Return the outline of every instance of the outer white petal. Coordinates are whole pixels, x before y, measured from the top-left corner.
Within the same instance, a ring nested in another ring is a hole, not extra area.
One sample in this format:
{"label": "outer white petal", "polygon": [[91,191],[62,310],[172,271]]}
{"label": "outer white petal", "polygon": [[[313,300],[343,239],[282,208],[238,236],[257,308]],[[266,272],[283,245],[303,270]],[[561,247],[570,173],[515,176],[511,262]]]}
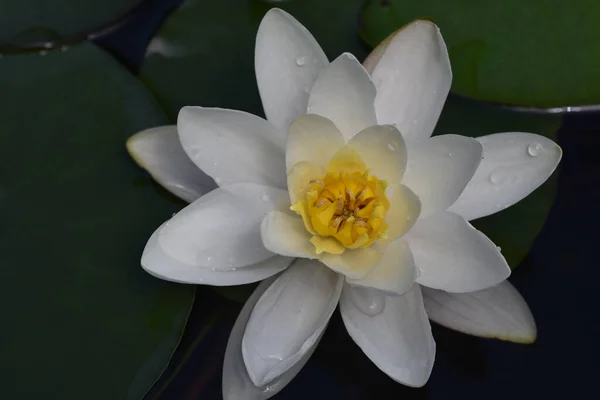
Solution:
{"label": "outer white petal", "polygon": [[400,132],[394,126],[388,125],[385,126],[378,125],[368,127],[357,134],[348,142],[347,146],[357,152],[370,170],[371,173],[381,179],[385,180],[391,184],[400,183],[407,164],[407,152],[405,143]]}
{"label": "outer white petal", "polygon": [[421,203],[421,218],[446,209],[456,201],[475,172],[481,160],[482,150],[481,144],[472,138],[456,135],[443,135],[428,139],[416,144],[409,149],[408,156],[408,166],[402,183],[407,186],[418,195]]}
{"label": "outer white petal", "polygon": [[158,235],[158,241],[163,251],[171,257],[185,264],[222,270],[246,266],[269,259],[273,254],[263,246],[260,231],[260,225],[264,216],[273,209],[285,209],[289,204],[287,191],[256,184],[247,183],[245,184],[235,184],[218,188],[187,206],[171,219],[161,230]]}
{"label": "outer white petal", "polygon": [[451,86],[452,74],[446,46],[437,26],[429,21],[415,21],[396,32],[389,42],[385,43],[385,50],[377,63],[366,64],[372,69],[372,78],[377,90],[375,105],[378,124],[396,124],[408,143],[428,138],[433,132]]}
{"label": "outer white petal", "polygon": [[178,115],[178,133],[184,149],[191,160],[202,170],[213,178],[220,185],[251,182],[282,188],[286,188],[285,153],[285,133],[260,117],[240,111],[215,108],[191,107],[183,107]]}
{"label": "outer white petal", "polygon": [[483,159],[475,174],[461,195],[449,210],[464,216],[467,220],[471,220],[493,214],[514,204],[527,196],[548,179],[557,166],[562,156],[562,151],[558,145],[551,140],[535,134],[515,132],[501,133],[481,137],[476,139],[483,145]]}
{"label": "outer white petal", "polygon": [[292,121],[302,114],[306,113],[309,93],[320,71],[328,64],[328,60],[320,46],[308,30],[289,14],[279,9],[271,9],[265,16],[262,21],[257,34],[255,52],[255,68],[258,86],[264,110],[268,120],[277,127],[286,131]]}
{"label": "outer white petal", "polygon": [[335,60],[320,74],[311,91],[307,109],[309,113],[318,114],[331,120],[337,127],[346,141],[362,130],[377,123],[374,106],[376,91],[368,73],[352,54],[344,53]]}
{"label": "outer white petal", "polygon": [[531,343],[535,341],[537,333],[535,321],[530,310],[522,296],[507,280],[497,285],[487,289],[469,293],[450,293],[424,287],[422,288],[425,306],[430,319],[449,328],[469,334],[523,343]]}
{"label": "outer white petal", "polygon": [[265,385],[284,373],[301,359],[311,349],[325,328],[338,302],[343,282],[343,278],[316,261],[299,259],[268,288],[257,303],[248,322],[242,342],[242,353],[251,380],[257,386]]}
{"label": "outer white petal", "polygon": [[217,286],[239,285],[259,281],[269,277],[287,268],[293,260],[292,258],[273,256],[261,262],[235,270],[223,271],[186,264],[172,258],[163,251],[158,243],[158,234],[165,224],[162,224],[152,235],[147,243],[142,256],[141,265],[148,273],[158,278],[179,283],[202,284]]}
{"label": "outer white petal", "polygon": [[356,280],[345,278],[350,285],[374,288],[392,295],[402,294],[410,290],[417,278],[417,270],[416,270],[413,257],[407,243],[402,239],[397,239],[385,247],[383,257],[377,266],[362,279]]}
{"label": "outer white petal", "polygon": [[287,385],[297,374],[306,363],[314,351],[320,339],[316,341],[300,360],[284,373],[265,386],[260,387],[256,387],[251,380],[246,369],[242,354],[242,338],[252,311],[261,296],[273,282],[275,278],[271,278],[261,283],[246,302],[239,315],[232,329],[228,342],[225,354],[223,369],[222,389],[224,400],[260,400],[267,399],[275,395]]}
{"label": "outer white petal", "polygon": [[192,202],[216,187],[215,182],[198,168],[188,157],[184,151],[178,137],[176,125],[150,128],[137,133],[129,138],[127,142],[127,148],[130,154],[141,167],[147,170],[154,179],[166,189],[187,202]]}
{"label": "outer white petal", "polygon": [[270,211],[264,218],[261,225],[261,233],[263,244],[268,250],[276,254],[292,257],[317,258],[314,245],[310,242],[311,236],[305,227],[301,217],[280,211]]}
{"label": "outer white petal", "polygon": [[415,225],[404,237],[408,242],[419,272],[418,284],[451,292],[462,293],[485,289],[497,285],[508,277],[511,271],[500,251],[483,233],[477,230],[459,215],[448,212],[442,212],[425,219],[420,219]]}
{"label": "outer white petal", "polygon": [[[353,302],[351,292],[357,289],[345,284],[340,301],[340,310],[345,325],[352,339],[357,343],[372,362],[393,379],[408,386],[421,387],[426,383],[432,370],[435,356],[435,346],[428,318],[424,308],[420,289],[418,284],[405,294],[400,296],[387,296],[381,313],[374,315],[365,314]],[[375,296],[379,296],[376,290],[372,290]]]}
{"label": "outer white petal", "polygon": [[286,144],[286,166],[288,171],[296,164],[300,162],[307,161],[320,166],[326,166],[332,157],[344,144],[344,139],[339,131],[332,121],[322,116],[314,114],[303,114],[291,123]]}

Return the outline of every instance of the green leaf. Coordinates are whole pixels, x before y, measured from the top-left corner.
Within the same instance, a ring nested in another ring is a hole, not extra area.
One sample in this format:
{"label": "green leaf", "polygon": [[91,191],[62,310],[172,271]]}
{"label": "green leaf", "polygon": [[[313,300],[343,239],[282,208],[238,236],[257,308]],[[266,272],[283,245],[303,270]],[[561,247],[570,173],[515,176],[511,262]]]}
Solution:
{"label": "green leaf", "polygon": [[[180,108],[187,105],[195,105],[221,107],[243,110],[257,114],[262,113],[254,72],[254,42],[260,21],[268,9],[275,4],[258,1],[222,0],[211,2],[186,2],[177,10],[169,16],[149,46],[142,68],[142,78],[164,107],[173,121]],[[357,35],[359,14],[364,0],[303,0],[299,1],[278,2],[277,6],[289,12],[309,29],[331,59],[346,51],[353,52],[360,60],[366,56],[366,50]]]}
{"label": "green leaf", "polygon": [[194,286],[171,284],[150,276],[140,268],[140,257],[146,241],[155,228],[181,206],[163,193],[129,157],[125,149],[125,140],[138,130],[166,122],[164,113],[141,84],[109,56],[91,44],[82,44],[65,52],[52,51],[43,57],[33,54],[6,56],[0,62],[0,149],[0,301],[3,305],[0,350],[3,375],[2,398],[11,399],[37,398],[76,399],[140,399],[162,373],[180,339],[193,300]]}
{"label": "green leaf", "polygon": [[[522,113],[466,99],[462,99],[456,96],[451,96],[446,103],[434,134],[459,134],[476,137],[494,133],[514,131],[536,133],[556,141],[556,133],[561,124],[561,117],[556,115]],[[544,184],[523,200],[509,208],[493,215],[473,221],[473,225],[487,235],[496,245],[500,246],[511,268],[515,268],[527,254],[535,239],[541,230],[554,201],[556,193],[556,172]]]}
{"label": "green leaf", "polygon": [[0,0],[0,48],[11,45],[16,46],[34,42],[59,41],[63,38],[78,36],[90,33],[117,20],[144,0],[94,0],[90,1],[72,0]]}
{"label": "green leaf", "polygon": [[477,99],[516,105],[546,107],[592,104],[600,104],[600,43],[597,39],[600,35],[600,2],[593,0],[575,0],[571,1],[471,0],[454,1],[440,0],[371,0],[362,15],[361,37],[371,46],[375,46],[391,33],[412,20],[430,16],[440,27],[448,48],[454,74],[452,90],[457,93]]}

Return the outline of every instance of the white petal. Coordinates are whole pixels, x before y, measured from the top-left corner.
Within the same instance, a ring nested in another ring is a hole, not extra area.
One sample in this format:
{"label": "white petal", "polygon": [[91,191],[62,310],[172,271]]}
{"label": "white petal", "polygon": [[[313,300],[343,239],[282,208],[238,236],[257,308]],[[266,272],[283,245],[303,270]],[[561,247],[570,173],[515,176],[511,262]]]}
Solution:
{"label": "white petal", "polygon": [[383,256],[378,265],[363,278],[358,280],[347,278],[346,281],[350,284],[356,286],[370,287],[385,292],[390,295],[394,295],[406,293],[413,285],[417,277],[417,271],[415,267],[414,260],[409,247],[403,239],[398,239],[385,247]]}
{"label": "white petal", "polygon": [[215,182],[198,168],[188,157],[184,151],[180,142],[175,125],[150,128],[137,133],[129,138],[127,142],[127,148],[130,154],[141,167],[147,170],[154,179],[166,189],[187,202],[191,202],[215,188]]}
{"label": "white petal", "polygon": [[261,262],[235,270],[223,271],[186,264],[172,258],[163,251],[158,243],[158,235],[165,223],[152,234],[146,245],[141,260],[142,267],[150,274],[158,278],[179,283],[200,284],[219,286],[239,285],[259,281],[269,277],[287,268],[293,260],[292,258],[273,256]]}
{"label": "white petal", "polygon": [[383,55],[373,69],[372,78],[377,90],[375,105],[378,124],[396,124],[407,142],[422,140],[431,136],[440,114],[451,86],[452,74],[446,46],[437,26],[429,21],[415,21],[397,32],[386,47]]}
{"label": "white petal", "polygon": [[300,116],[291,124],[286,144],[286,167],[288,171],[298,162],[307,161],[320,166],[326,166],[332,157],[344,144],[344,140],[341,134],[332,121],[319,115],[313,114],[306,114]]}
{"label": "white petal", "polygon": [[389,125],[369,126],[357,134],[348,142],[347,146],[355,150],[361,157],[364,162],[369,168],[371,173],[379,178],[387,181],[392,184],[401,182],[407,163],[407,152],[405,143],[400,132],[393,126]]}
{"label": "white petal", "polygon": [[294,204],[305,197],[308,190],[311,185],[311,181],[315,179],[322,179],[325,174],[325,169],[319,165],[306,161],[300,161],[292,166],[289,170],[287,183],[288,185],[288,190],[291,204]]}
{"label": "white petal", "polygon": [[251,182],[282,188],[286,188],[286,180],[284,154],[286,134],[261,118],[241,111],[213,108],[191,107],[183,107],[178,115],[178,131],[184,150],[192,161],[220,185]]}
{"label": "white petal", "polygon": [[280,211],[270,211],[264,218],[261,225],[261,234],[263,243],[266,248],[273,253],[290,257],[317,258],[314,245],[310,241],[311,236],[305,227],[301,217]]}
{"label": "white petal", "polygon": [[507,280],[497,285],[488,289],[467,293],[453,293],[422,287],[426,311],[430,319],[446,327],[468,334],[523,343],[531,343],[535,341],[537,333],[535,322],[531,312],[524,299],[514,287]]}
{"label": "white petal", "polygon": [[410,230],[419,218],[421,207],[420,201],[417,195],[404,185],[400,184],[392,184],[387,187],[386,192],[390,205],[390,208],[386,217],[386,222],[388,223],[387,238],[379,240],[383,243],[391,242],[400,237]]}
{"label": "white petal", "polygon": [[274,125],[281,129],[287,131],[290,123],[300,115],[306,113],[309,93],[320,71],[328,64],[328,60],[320,46],[308,30],[289,14],[279,9],[271,9],[265,16],[262,21],[257,34],[255,52],[255,67],[258,86],[264,110],[268,120]]}
{"label": "white petal", "polygon": [[261,387],[256,387],[251,380],[246,369],[242,354],[242,338],[252,311],[255,305],[263,294],[273,282],[275,278],[274,277],[262,282],[255,290],[242,309],[233,327],[228,341],[224,360],[222,386],[223,396],[224,400],[261,400],[270,398],[279,392],[295,377],[311,356],[318,344],[320,337],[298,362],[281,375],[266,385]]}
{"label": "white petal", "polygon": [[374,106],[376,91],[367,72],[352,54],[344,53],[335,60],[320,74],[313,87],[310,94],[307,111],[314,114],[318,114],[331,120],[338,128],[346,141],[362,130],[377,123]]}
{"label": "white petal", "polygon": [[[381,313],[374,315],[365,314],[353,302],[351,292],[357,289],[345,284],[340,301],[340,309],[343,320],[349,334],[374,364],[393,379],[408,386],[421,387],[426,383],[432,370],[435,356],[435,343],[432,336],[429,322],[424,307],[419,285],[414,285],[410,291],[400,296],[386,296],[384,305]],[[374,296],[379,296],[377,291],[373,289]]]}
{"label": "white petal", "polygon": [[338,302],[343,282],[342,278],[316,261],[299,259],[270,286],[257,303],[253,310],[242,341],[242,352],[249,375],[256,386],[261,386],[280,376],[296,363],[310,350],[325,328]]}
{"label": "white petal", "polygon": [[256,184],[247,183],[229,185],[214,190],[183,209],[168,222],[159,233],[158,241],[163,251],[171,257],[186,264],[218,269],[230,269],[254,264],[270,258],[273,254],[263,246],[260,231],[261,221],[268,212],[275,209],[285,209],[289,204],[287,191]]}
{"label": "white petal", "polygon": [[419,272],[417,282],[425,286],[452,292],[462,293],[485,289],[498,284],[507,278],[510,274],[510,269],[500,251],[484,234],[476,229],[460,216],[449,212],[442,212],[425,219],[420,219],[415,225],[404,237],[408,242]]}
{"label": "white petal", "polygon": [[334,271],[344,275],[352,279],[361,279],[367,275],[379,262],[383,255],[381,251],[375,248],[375,246],[369,246],[371,247],[360,248],[351,250],[347,249],[341,254],[337,254],[325,253],[321,254],[321,261],[328,267]]}
{"label": "white petal", "polygon": [[444,135],[425,140],[410,147],[408,154],[408,165],[402,182],[418,195],[421,203],[421,217],[425,217],[439,211],[445,210],[456,201],[475,172],[481,160],[482,150],[481,144],[472,138],[456,135]]}
{"label": "white petal", "polygon": [[500,133],[481,137],[476,139],[483,145],[483,159],[475,174],[457,201],[448,210],[464,216],[468,221],[493,214],[514,204],[526,197],[548,179],[557,166],[562,156],[562,151],[558,145],[551,140],[542,136],[528,133],[512,132],[508,133]]}

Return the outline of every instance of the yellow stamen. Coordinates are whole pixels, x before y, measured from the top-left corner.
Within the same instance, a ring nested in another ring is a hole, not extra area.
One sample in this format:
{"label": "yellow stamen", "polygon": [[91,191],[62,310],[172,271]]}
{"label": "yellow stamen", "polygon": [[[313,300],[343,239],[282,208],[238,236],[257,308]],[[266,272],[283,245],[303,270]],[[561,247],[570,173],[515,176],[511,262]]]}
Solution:
{"label": "yellow stamen", "polygon": [[340,254],[345,249],[355,249],[370,246],[374,241],[386,236],[387,226],[385,222],[385,216],[389,207],[389,202],[385,194],[386,182],[379,179],[375,176],[371,175],[360,157],[352,150],[338,152],[327,167],[325,175],[318,179],[314,179],[309,182],[310,188],[305,198],[290,208],[303,217],[307,229],[314,236],[311,240],[319,254],[324,252],[336,254]]}

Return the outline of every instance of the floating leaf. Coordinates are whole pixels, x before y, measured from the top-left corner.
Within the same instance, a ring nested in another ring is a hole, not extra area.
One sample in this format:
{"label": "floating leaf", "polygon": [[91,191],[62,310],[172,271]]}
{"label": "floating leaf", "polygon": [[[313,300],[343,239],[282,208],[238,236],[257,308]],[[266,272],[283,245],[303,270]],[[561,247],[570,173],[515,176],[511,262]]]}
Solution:
{"label": "floating leaf", "polygon": [[8,399],[36,398],[79,399],[140,399],[160,376],[178,343],[193,300],[193,286],[168,283],[149,276],[140,268],[140,256],[146,241],[154,229],[181,206],[170,198],[157,195],[155,183],[128,157],[124,140],[140,129],[166,123],[164,113],[141,84],[109,56],[90,43],[71,47],[67,52],[51,51],[46,55],[28,54],[7,56],[0,60],[0,146],[2,154],[0,162],[0,301],[3,305],[0,351],[4,379],[2,397]]}
{"label": "floating leaf", "polygon": [[140,3],[143,0],[95,0],[91,1],[69,0],[0,0],[0,47],[11,46],[21,46],[36,42],[60,41],[65,38],[84,35],[105,27],[111,23],[116,21]]}
{"label": "floating leaf", "polygon": [[447,45],[454,72],[453,91],[463,95],[482,100],[525,106],[550,107],[600,103],[600,32],[600,2],[593,0],[554,1],[486,0],[463,0],[459,1],[435,0],[412,1],[408,0],[371,0],[362,15],[361,37],[371,46],[375,46],[391,33],[415,18],[430,17],[439,25]]}

